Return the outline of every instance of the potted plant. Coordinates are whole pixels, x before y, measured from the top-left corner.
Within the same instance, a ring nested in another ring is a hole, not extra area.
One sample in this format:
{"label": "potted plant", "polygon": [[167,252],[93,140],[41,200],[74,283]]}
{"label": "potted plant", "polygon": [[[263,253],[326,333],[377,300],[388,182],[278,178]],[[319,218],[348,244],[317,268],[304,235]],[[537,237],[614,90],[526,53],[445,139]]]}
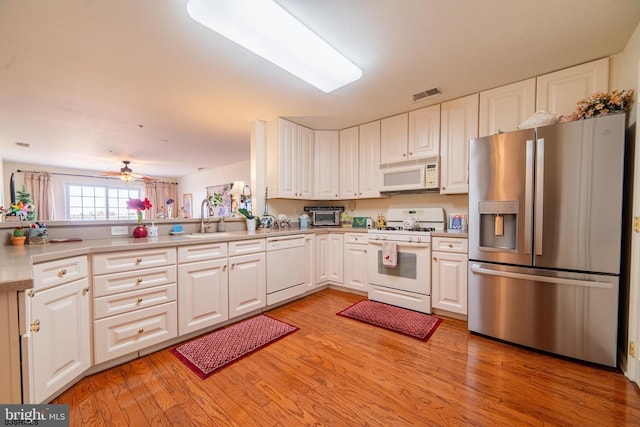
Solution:
{"label": "potted plant", "polygon": [[26,237],[25,232],[25,231],[22,227],[18,227],[13,230],[13,233],[11,237],[12,244],[15,246],[21,246],[25,244]]}
{"label": "potted plant", "polygon": [[251,212],[244,208],[241,208],[237,211],[246,218],[246,221],[247,231],[255,231],[256,227],[260,225],[260,221],[258,217],[254,216]]}

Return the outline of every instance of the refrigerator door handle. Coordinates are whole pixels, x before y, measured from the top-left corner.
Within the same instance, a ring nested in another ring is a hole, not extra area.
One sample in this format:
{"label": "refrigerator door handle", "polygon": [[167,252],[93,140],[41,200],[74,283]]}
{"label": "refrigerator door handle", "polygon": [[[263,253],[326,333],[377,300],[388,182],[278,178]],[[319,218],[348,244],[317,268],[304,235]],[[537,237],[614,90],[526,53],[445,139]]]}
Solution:
{"label": "refrigerator door handle", "polygon": [[544,208],[543,204],[544,184],[544,138],[539,138],[536,142],[536,159],[535,182],[535,193],[534,234],[534,251],[535,255],[542,256],[543,232],[543,214]]}
{"label": "refrigerator door handle", "polygon": [[609,289],[613,288],[613,284],[609,282],[573,279],[526,274],[507,271],[503,271],[482,267],[478,264],[472,264],[470,268],[471,272],[477,274],[481,274],[500,277],[549,283],[596,288]]}
{"label": "refrigerator door handle", "polygon": [[533,200],[534,168],[534,157],[535,149],[533,140],[527,140],[526,143],[525,185],[525,210],[524,215],[523,252],[530,255],[532,246],[531,242],[532,228]]}

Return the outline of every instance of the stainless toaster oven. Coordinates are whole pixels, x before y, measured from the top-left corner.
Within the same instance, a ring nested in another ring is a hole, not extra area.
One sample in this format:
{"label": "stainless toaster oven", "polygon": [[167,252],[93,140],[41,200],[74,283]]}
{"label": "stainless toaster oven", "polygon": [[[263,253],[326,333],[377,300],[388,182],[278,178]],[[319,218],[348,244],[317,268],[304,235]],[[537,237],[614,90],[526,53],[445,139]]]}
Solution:
{"label": "stainless toaster oven", "polygon": [[344,210],[344,207],[304,207],[304,211],[309,213],[310,219],[310,224],[313,226],[340,226],[340,220],[341,214]]}

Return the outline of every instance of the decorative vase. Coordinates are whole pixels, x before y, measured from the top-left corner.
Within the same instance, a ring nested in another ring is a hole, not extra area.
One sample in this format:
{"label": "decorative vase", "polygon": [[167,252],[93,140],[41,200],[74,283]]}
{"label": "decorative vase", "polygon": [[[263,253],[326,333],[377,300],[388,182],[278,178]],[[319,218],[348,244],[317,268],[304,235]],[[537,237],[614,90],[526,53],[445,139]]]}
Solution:
{"label": "decorative vase", "polygon": [[171,204],[167,204],[166,207],[166,217],[169,219],[173,218],[172,217],[172,206]]}
{"label": "decorative vase", "polygon": [[256,220],[255,218],[249,219],[247,217],[246,221],[247,231],[255,231],[256,229]]}
{"label": "decorative vase", "polygon": [[133,237],[136,238],[140,238],[147,237],[148,232],[146,226],[141,224],[139,224],[134,228],[133,233]]}
{"label": "decorative vase", "polygon": [[26,236],[21,236],[17,237],[15,236],[11,236],[12,245],[15,246],[22,246],[24,245],[26,240]]}

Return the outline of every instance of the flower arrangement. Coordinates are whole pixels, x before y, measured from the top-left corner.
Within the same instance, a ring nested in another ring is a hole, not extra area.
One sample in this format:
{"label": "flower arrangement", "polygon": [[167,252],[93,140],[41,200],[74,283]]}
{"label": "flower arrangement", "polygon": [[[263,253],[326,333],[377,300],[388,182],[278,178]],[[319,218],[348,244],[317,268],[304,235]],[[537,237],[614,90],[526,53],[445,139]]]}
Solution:
{"label": "flower arrangement", "polygon": [[615,90],[607,93],[601,92],[597,92],[588,97],[578,101],[575,111],[571,115],[562,117],[561,122],[603,116],[612,113],[619,113],[628,111],[630,107],[634,92],[632,88],[631,90]]}
{"label": "flower arrangement", "polygon": [[170,198],[166,200],[166,205],[170,205],[174,203],[174,199]]}
{"label": "flower arrangement", "polygon": [[137,212],[137,220],[138,224],[142,224],[142,211],[151,209],[152,205],[147,197],[143,200],[139,199],[129,199],[127,205],[127,209],[135,209]]}

